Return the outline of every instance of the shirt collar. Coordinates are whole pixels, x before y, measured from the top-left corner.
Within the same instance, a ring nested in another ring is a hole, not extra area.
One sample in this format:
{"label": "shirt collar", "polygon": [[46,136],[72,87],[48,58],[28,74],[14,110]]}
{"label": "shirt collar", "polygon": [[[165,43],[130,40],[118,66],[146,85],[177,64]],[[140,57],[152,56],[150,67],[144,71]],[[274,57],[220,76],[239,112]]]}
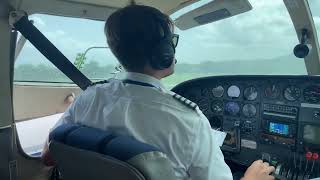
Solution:
{"label": "shirt collar", "polygon": [[166,89],[162,83],[161,82],[161,81],[149,75],[144,74],[140,73],[130,72],[121,72],[118,77],[118,79],[124,80],[127,79],[131,80],[146,83],[155,86],[157,88],[163,89],[164,90]]}

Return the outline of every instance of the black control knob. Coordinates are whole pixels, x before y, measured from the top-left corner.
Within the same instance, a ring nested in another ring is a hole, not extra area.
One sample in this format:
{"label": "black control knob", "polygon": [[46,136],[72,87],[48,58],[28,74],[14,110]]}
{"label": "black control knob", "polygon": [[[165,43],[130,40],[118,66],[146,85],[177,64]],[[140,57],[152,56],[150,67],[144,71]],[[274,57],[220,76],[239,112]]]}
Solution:
{"label": "black control knob", "polygon": [[319,111],[315,111],[313,116],[316,118],[319,118],[320,116],[320,112]]}
{"label": "black control knob", "polygon": [[271,160],[271,157],[269,153],[262,153],[262,158],[261,158],[263,162],[268,162],[270,165]]}

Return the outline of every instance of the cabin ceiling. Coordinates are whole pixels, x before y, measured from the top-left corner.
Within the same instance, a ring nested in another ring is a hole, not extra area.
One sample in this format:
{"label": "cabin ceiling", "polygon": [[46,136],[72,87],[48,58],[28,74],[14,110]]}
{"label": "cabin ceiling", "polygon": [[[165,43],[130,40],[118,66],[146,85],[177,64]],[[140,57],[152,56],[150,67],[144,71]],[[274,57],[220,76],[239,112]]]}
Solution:
{"label": "cabin ceiling", "polygon": [[[147,5],[156,7],[160,9],[164,12],[169,12],[176,8],[182,4],[184,4],[188,2],[190,2],[190,0],[135,0],[136,3],[139,4]],[[129,4],[130,0],[59,0],[62,1],[67,1],[77,3],[91,4],[99,6],[111,7],[116,8],[120,8],[125,6]]]}
{"label": "cabin ceiling", "polygon": [[[11,5],[14,9],[26,11],[29,15],[32,14],[39,13],[56,15],[63,16],[78,17],[92,19],[101,20],[105,20],[111,13],[117,9],[125,6],[129,4],[130,0],[9,0]],[[155,7],[159,9],[164,13],[171,14],[176,11],[200,0],[136,0],[136,3]]]}

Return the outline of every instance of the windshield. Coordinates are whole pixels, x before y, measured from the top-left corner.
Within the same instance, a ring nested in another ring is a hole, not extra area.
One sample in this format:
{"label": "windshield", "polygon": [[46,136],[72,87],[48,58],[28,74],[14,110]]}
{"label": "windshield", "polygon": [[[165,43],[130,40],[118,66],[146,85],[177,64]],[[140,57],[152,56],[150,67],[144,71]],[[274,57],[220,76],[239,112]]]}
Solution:
{"label": "windshield", "polygon": [[313,18],[317,32],[318,39],[319,45],[320,43],[320,1],[318,0],[308,0],[309,4],[313,17]]}
{"label": "windshield", "polygon": [[[179,63],[176,66],[175,74],[169,77],[164,80],[165,85],[170,88],[179,83],[194,78],[215,75],[263,75],[270,74],[274,75],[285,74],[294,74],[296,75],[307,74],[303,59],[294,58],[293,51],[294,46],[298,44],[298,40],[291,20],[284,4],[282,0],[265,1],[257,0],[249,0],[253,7],[253,10],[243,14],[216,22],[184,31],[182,31],[176,28],[176,33],[180,34],[180,40],[177,51],[176,57]],[[104,26],[104,22],[82,19],[42,15],[37,14],[29,17],[35,21],[35,25],[58,47],[86,76],[95,81],[113,77],[115,72],[117,71],[114,67],[118,64],[116,59],[112,54],[110,50],[102,47],[106,47],[106,39],[103,30]],[[16,62],[15,71],[15,81],[21,81],[67,82],[71,81],[55,68],[28,42],[27,42]]]}

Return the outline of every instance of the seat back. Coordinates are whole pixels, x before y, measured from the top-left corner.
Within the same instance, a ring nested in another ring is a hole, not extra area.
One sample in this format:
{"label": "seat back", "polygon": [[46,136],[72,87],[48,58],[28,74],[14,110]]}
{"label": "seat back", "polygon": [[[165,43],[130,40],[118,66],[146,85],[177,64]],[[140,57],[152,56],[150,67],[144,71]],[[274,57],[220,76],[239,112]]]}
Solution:
{"label": "seat back", "polygon": [[64,180],[71,180],[75,179],[80,180],[84,179],[97,180],[95,179],[104,180],[130,180],[164,180],[162,179],[171,180],[176,179],[171,163],[164,153],[152,146],[138,141],[130,137],[122,136],[116,136],[109,132],[97,129],[74,124],[66,124],[56,128],[55,130],[51,132],[49,137],[50,143],[49,148],[50,154],[56,162]]}

